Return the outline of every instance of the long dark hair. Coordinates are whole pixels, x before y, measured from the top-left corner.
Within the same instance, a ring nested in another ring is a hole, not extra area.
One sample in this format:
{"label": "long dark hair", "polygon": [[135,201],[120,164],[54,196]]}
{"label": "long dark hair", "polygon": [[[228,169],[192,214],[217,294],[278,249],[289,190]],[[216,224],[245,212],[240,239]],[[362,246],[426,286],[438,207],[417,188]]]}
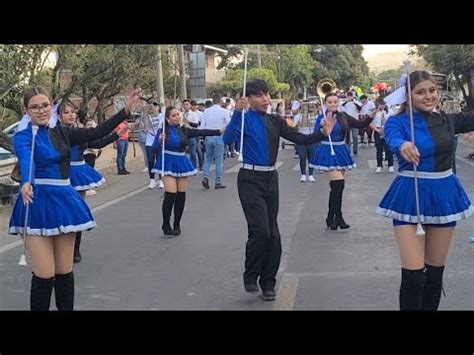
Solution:
{"label": "long dark hair", "polygon": [[[179,126],[179,124],[176,128],[180,141],[180,148],[184,150],[187,146],[187,136],[185,131],[185,127]],[[165,112],[165,120],[169,120],[170,115],[172,110],[176,109],[177,111],[177,108],[173,106],[167,106]],[[165,139],[168,140],[169,138],[169,125],[170,127],[169,121],[165,123],[163,123],[165,126],[165,134],[167,138]]]}
{"label": "long dark hair", "polygon": [[[437,84],[435,80],[431,75],[430,73],[426,71],[422,71],[418,70],[419,71],[413,71],[409,76],[410,83],[412,91],[420,82],[425,81],[431,81],[435,86],[437,89]],[[409,108],[409,104],[406,100],[401,106],[399,110],[396,114],[397,115],[407,112]],[[406,91],[406,95],[408,101],[408,85],[409,84],[405,85]],[[439,96],[439,91],[438,93],[438,98]]]}
{"label": "long dark hair", "polygon": [[[336,118],[341,124],[342,125],[342,129],[341,131],[346,143],[350,144],[350,139],[349,132],[351,131],[350,128],[349,122],[347,118],[345,113],[337,111]],[[327,103],[327,99],[332,96],[338,97],[337,94],[333,93],[328,93],[325,97],[324,99],[324,103]]]}

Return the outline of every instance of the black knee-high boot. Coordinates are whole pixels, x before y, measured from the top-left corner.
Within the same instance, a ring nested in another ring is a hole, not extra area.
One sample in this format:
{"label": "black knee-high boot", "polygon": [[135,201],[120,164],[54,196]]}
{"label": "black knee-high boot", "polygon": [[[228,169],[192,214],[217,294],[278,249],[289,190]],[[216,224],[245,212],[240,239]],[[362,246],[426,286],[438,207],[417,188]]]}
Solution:
{"label": "black knee-high boot", "polygon": [[334,182],[336,181],[332,181],[328,184],[330,185],[330,190],[328,208],[328,214],[326,220],[327,229],[328,227],[332,230],[336,230],[337,226],[334,219],[335,219],[336,201],[336,196]]}
{"label": "black knee-high boot", "polygon": [[336,180],[331,182],[334,183],[335,199],[335,222],[338,227],[342,229],[346,229],[350,227],[344,220],[342,214],[342,200],[343,192],[345,185],[345,180],[341,179],[343,180]]}
{"label": "black knee-high boot", "polygon": [[173,206],[175,202],[176,197],[176,193],[166,192],[165,191],[165,195],[162,207],[163,221],[162,229],[165,235],[173,235],[173,229],[171,228],[170,221],[171,214]]}
{"label": "black knee-high boot", "polygon": [[174,231],[174,235],[181,235],[180,222],[182,216],[185,204],[186,196],[186,192],[177,192],[177,193],[174,206],[174,223],[173,227]]}
{"label": "black knee-high boot", "polygon": [[426,281],[426,270],[425,268],[418,270],[411,270],[402,268],[402,276],[399,301],[400,303],[400,310],[403,311],[422,310],[423,302],[423,297],[424,289]]}
{"label": "black knee-high boot", "polygon": [[54,288],[56,305],[59,311],[72,311],[74,303],[74,275],[72,270],[70,273],[64,274],[55,274]]}
{"label": "black knee-high boot", "polygon": [[32,273],[33,274],[31,282],[30,303],[30,309],[33,311],[48,311],[50,307],[51,296],[54,283],[54,277],[45,279],[38,277]]}
{"label": "black knee-high boot", "polygon": [[423,298],[423,310],[433,311],[437,311],[440,301],[441,294],[442,288],[442,279],[445,266],[438,267],[425,264],[426,270],[426,281],[424,289]]}
{"label": "black knee-high boot", "polygon": [[82,232],[76,232],[74,248],[74,255],[73,259],[74,263],[78,263],[81,262],[82,257],[80,252],[80,248],[81,242]]}

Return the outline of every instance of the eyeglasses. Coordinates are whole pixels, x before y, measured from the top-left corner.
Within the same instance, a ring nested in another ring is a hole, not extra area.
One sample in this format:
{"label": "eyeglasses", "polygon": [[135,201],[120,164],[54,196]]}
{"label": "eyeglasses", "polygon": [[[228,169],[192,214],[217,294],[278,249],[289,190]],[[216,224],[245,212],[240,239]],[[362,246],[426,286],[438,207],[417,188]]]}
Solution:
{"label": "eyeglasses", "polygon": [[28,107],[28,108],[31,112],[36,114],[40,112],[40,110],[43,110],[44,112],[48,111],[51,107],[51,104],[49,103],[44,103],[41,105],[33,105]]}

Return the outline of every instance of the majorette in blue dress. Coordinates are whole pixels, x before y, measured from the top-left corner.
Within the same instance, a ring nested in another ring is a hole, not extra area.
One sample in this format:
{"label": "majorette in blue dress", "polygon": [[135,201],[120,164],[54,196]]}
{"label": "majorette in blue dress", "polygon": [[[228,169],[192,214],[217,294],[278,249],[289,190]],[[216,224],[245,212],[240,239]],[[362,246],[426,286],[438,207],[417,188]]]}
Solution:
{"label": "majorette in blue dress", "polygon": [[102,185],[107,180],[95,169],[85,163],[83,154],[86,148],[102,148],[118,139],[118,135],[114,132],[103,138],[92,142],[82,144],[79,146],[72,146],[71,152],[70,181],[75,190],[80,191],[88,190]]}
{"label": "majorette in blue dress", "polygon": [[[86,203],[72,186],[69,179],[71,152],[71,146],[80,145],[86,142],[98,139],[110,133],[121,122],[128,117],[122,109],[121,111],[101,125],[93,129],[79,128],[71,128],[59,125],[52,128],[45,126],[40,126],[35,139],[35,143],[32,186],[34,194],[33,201],[29,206],[27,235],[46,236],[54,236],[68,233],[88,230],[96,226],[90,210]],[[13,138],[14,149],[19,161],[21,174],[21,185],[28,181],[32,141],[32,127],[30,122],[27,128],[17,133]],[[26,207],[20,194],[16,200],[10,220],[9,229],[10,234],[23,234],[24,228]]]}
{"label": "majorette in blue dress", "polygon": [[[420,162],[417,168],[418,174],[418,180],[419,200],[421,223],[426,224],[446,224],[466,218],[473,213],[473,207],[458,178],[452,171],[452,154],[454,146],[454,134],[474,131],[474,113],[466,113],[448,114],[435,112],[429,113],[414,112],[415,144],[420,154]],[[413,165],[402,158],[399,150],[403,143],[411,141],[410,124],[410,118],[408,113],[403,113],[399,115],[390,117],[384,127],[385,139],[390,149],[397,155],[399,164],[399,174],[394,180],[376,210],[378,214],[407,223],[419,223],[416,211]]]}
{"label": "majorette in blue dress", "polygon": [[166,125],[168,133],[165,143],[164,174],[162,170],[162,147],[159,138],[162,132],[162,128],[158,130],[152,147],[156,151],[157,157],[154,167],[151,171],[153,173],[159,173],[163,175],[177,177],[186,177],[196,175],[197,171],[188,157],[185,153],[188,139],[191,138],[203,136],[216,136],[221,134],[220,130],[198,129],[193,129],[186,127],[170,125],[167,121]]}
{"label": "majorette in blue dress", "polygon": [[[351,157],[349,148],[345,140],[346,135],[350,132],[350,128],[361,128],[369,125],[372,119],[368,117],[360,121],[355,119],[344,112],[338,112],[335,125],[331,133],[333,148],[335,155],[331,155],[331,151],[330,147],[329,138],[323,139],[317,147],[308,166],[321,171],[344,170],[350,170],[356,167],[356,165]],[[321,127],[321,122],[324,117],[322,113],[317,117],[313,132],[318,132]],[[345,128],[342,122],[343,120],[347,122],[348,126]]]}

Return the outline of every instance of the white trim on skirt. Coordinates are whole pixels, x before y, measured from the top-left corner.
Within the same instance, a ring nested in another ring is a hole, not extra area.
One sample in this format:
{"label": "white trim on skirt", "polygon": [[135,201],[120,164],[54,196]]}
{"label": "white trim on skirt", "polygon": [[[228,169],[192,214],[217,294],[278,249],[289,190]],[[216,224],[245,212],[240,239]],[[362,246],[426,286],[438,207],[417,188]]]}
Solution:
{"label": "white trim on skirt", "polygon": [[309,167],[312,168],[323,171],[345,170],[352,170],[352,169],[357,167],[358,166],[354,163],[353,165],[343,166],[332,166],[326,167],[328,166],[322,166],[318,165],[308,164]]}
{"label": "white trim on skirt", "polygon": [[[470,216],[474,213],[474,208],[471,204],[467,209],[461,212],[455,214],[444,216],[425,216],[421,215],[420,218],[422,224],[445,224],[464,219]],[[398,212],[388,209],[377,207],[374,213],[390,218],[396,219],[404,222],[413,223],[418,223],[418,217],[415,215],[402,214]]]}
{"label": "white trim on skirt", "polygon": [[165,171],[164,175],[161,171],[161,169],[152,169],[151,172],[154,173],[155,173],[162,174],[162,177],[163,176],[182,177],[187,177],[192,176],[197,174],[197,169],[192,170],[192,171],[180,173],[178,173],[170,171]]}
{"label": "white trim on skirt", "polygon": [[77,186],[73,186],[76,191],[91,190],[89,189],[95,188],[102,185],[102,184],[106,182],[105,178],[102,178],[101,180],[97,182],[93,182],[88,185]]}
{"label": "white trim on skirt", "polygon": [[[72,232],[76,232],[85,231],[93,228],[97,226],[96,221],[91,221],[78,225],[61,226],[58,228],[47,229],[41,228],[42,229],[32,228],[27,227],[27,235],[44,236],[48,237],[51,236],[55,236],[63,234],[67,234]],[[9,229],[9,234],[18,234],[22,235],[24,230],[24,226],[11,226]]]}

